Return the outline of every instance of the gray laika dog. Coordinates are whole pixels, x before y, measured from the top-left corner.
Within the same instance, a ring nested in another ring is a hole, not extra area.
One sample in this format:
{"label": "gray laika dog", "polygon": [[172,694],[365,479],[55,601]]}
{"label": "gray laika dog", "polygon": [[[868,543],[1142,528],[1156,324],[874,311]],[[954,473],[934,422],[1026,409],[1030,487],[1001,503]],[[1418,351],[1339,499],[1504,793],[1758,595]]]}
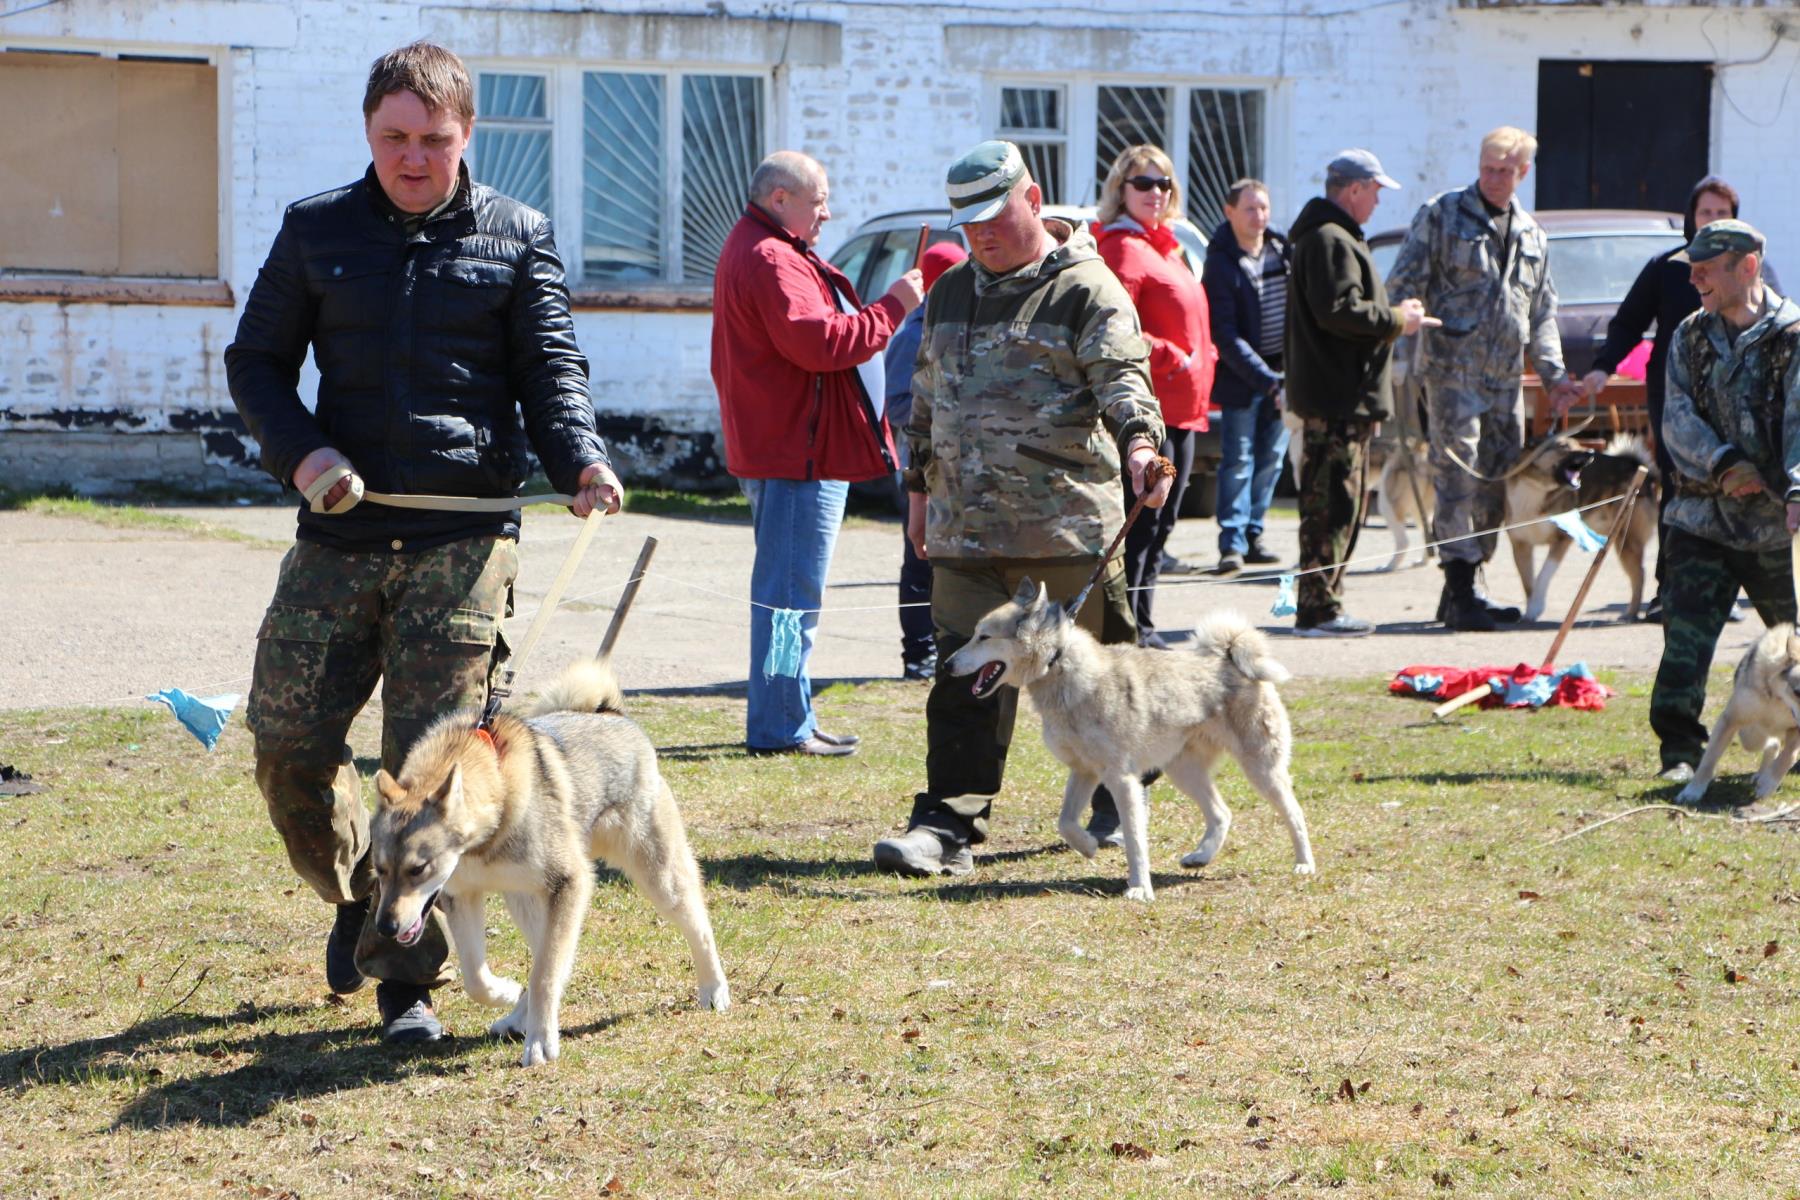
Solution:
{"label": "gray laika dog", "polygon": [[[686,937],[696,963],[702,1007],[727,1009],[730,994],[716,950],[698,870],[671,792],[660,775],[653,746],[641,730],[620,712],[623,698],[610,670],[597,661],[575,666],[531,706],[526,717],[498,716],[490,734],[476,730],[473,713],[455,713],[440,719],[410,750],[397,778],[378,771],[379,808],[371,823],[371,852],[378,892],[376,928],[408,946],[420,937],[433,903],[443,907],[468,991],[478,1003],[513,1009],[489,1028],[495,1035],[524,1038],[523,1065],[534,1066],[558,1058],[560,1005],[593,889],[592,860],[599,858],[623,872]],[[527,987],[490,972],[485,953],[485,896],[499,891],[531,950]]]}
{"label": "gray laika dog", "polygon": [[1746,652],[1735,669],[1732,691],[1710,734],[1706,749],[1693,777],[1677,797],[1682,804],[1701,803],[1716,774],[1722,758],[1736,737],[1745,749],[1762,755],[1753,786],[1757,802],[1771,797],[1800,757],[1800,640],[1793,625],[1782,622],[1765,631]]}
{"label": "gray laika dog", "polygon": [[1013,598],[980,620],[970,642],[948,659],[951,674],[976,676],[971,691],[980,698],[1007,684],[1027,689],[1041,717],[1045,746],[1070,769],[1057,830],[1068,844],[1091,860],[1099,846],[1079,820],[1096,786],[1104,784],[1117,802],[1127,864],[1126,898],[1147,902],[1154,898],[1147,848],[1147,808],[1141,777],[1159,767],[1179,789],[1199,803],[1207,824],[1199,847],[1182,858],[1183,867],[1208,865],[1222,848],[1233,817],[1213,782],[1212,767],[1222,752],[1236,758],[1253,788],[1274,806],[1290,830],[1297,874],[1315,870],[1305,818],[1293,794],[1289,773],[1291,730],[1286,710],[1273,684],[1290,678],[1288,671],[1271,657],[1262,634],[1236,613],[1213,613],[1198,626],[1197,653],[1100,644],[1027,577]]}

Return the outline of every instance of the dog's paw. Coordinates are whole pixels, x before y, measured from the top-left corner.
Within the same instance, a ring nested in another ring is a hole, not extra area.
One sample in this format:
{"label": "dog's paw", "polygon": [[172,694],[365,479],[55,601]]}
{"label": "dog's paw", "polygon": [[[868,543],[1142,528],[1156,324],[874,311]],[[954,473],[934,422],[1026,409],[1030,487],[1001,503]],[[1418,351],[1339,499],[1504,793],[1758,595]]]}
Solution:
{"label": "dog's paw", "polygon": [[1316,872],[1316,868],[1314,863],[1310,861],[1296,863],[1294,870],[1294,874],[1302,876],[1313,876]]}
{"label": "dog's paw", "polygon": [[490,1024],[488,1028],[490,1035],[505,1040],[510,1040],[523,1037],[525,1030],[525,1015],[521,1006],[506,1016],[498,1019]]}
{"label": "dog's paw", "polygon": [[718,1012],[726,1011],[731,1006],[729,983],[721,980],[715,987],[701,987],[699,994],[699,1003],[702,1008]]}
{"label": "dog's paw", "polygon": [[508,1007],[516,1004],[523,992],[522,985],[509,978],[489,975],[483,980],[471,979],[468,986],[469,995],[478,1003],[488,1007]]}
{"label": "dog's paw", "polygon": [[1703,801],[1707,790],[1705,785],[1700,784],[1696,781],[1688,783],[1676,797],[1677,803],[1691,805],[1698,804]]}
{"label": "dog's paw", "polygon": [[1760,775],[1755,779],[1754,790],[1755,799],[1759,801],[1767,799],[1777,791],[1781,781],[1781,777],[1767,778]]}
{"label": "dog's paw", "polygon": [[1124,893],[1125,899],[1144,903],[1151,903],[1154,899],[1154,887],[1147,883],[1139,886],[1128,886]]}
{"label": "dog's paw", "polygon": [[527,1035],[521,1058],[521,1065],[528,1068],[555,1061],[560,1056],[559,1039],[556,1031],[543,1031],[538,1033]]}
{"label": "dog's paw", "polygon": [[1180,861],[1181,866],[1189,868],[1200,868],[1208,866],[1216,857],[1217,847],[1210,847],[1204,844],[1183,856]]}
{"label": "dog's paw", "polygon": [[1096,858],[1099,847],[1097,839],[1083,827],[1077,824],[1059,827],[1059,832],[1068,845],[1089,860]]}

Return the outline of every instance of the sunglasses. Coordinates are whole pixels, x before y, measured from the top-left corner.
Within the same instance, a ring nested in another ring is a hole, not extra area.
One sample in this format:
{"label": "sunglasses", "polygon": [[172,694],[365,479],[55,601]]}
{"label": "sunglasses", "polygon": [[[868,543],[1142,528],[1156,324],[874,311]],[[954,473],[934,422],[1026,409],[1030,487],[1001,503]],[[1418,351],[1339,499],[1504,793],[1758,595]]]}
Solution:
{"label": "sunglasses", "polygon": [[1128,178],[1124,181],[1139,192],[1148,192],[1153,189],[1166,193],[1171,192],[1174,185],[1173,181],[1170,177],[1140,175]]}

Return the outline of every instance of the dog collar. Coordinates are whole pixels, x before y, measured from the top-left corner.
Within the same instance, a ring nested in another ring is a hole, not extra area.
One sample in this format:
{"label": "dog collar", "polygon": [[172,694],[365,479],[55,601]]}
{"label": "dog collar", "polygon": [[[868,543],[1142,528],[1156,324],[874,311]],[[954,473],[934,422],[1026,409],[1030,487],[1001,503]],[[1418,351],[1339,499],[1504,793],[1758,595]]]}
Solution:
{"label": "dog collar", "polygon": [[476,738],[484,743],[498,755],[498,746],[490,730],[484,725],[477,725],[473,731]]}

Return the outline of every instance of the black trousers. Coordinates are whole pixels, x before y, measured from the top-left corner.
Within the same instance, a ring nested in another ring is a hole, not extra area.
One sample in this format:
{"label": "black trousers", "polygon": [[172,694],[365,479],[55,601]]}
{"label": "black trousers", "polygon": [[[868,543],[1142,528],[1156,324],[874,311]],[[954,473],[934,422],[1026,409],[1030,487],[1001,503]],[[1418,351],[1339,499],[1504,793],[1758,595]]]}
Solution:
{"label": "black trousers", "polygon": [[919,607],[902,607],[899,612],[903,663],[909,665],[929,661],[936,652],[933,622],[929,606],[932,586],[932,567],[930,562],[917,554],[911,542],[903,535],[903,558],[898,587],[899,604]]}
{"label": "black trousers", "polygon": [[[1152,614],[1154,591],[1159,576],[1161,555],[1178,519],[1181,500],[1189,482],[1195,450],[1194,430],[1170,429],[1158,453],[1175,463],[1176,476],[1167,502],[1159,509],[1145,509],[1127,533],[1124,548],[1126,578],[1139,641],[1147,639],[1155,630]],[[1122,482],[1127,515],[1138,499],[1127,472],[1123,472]]]}

